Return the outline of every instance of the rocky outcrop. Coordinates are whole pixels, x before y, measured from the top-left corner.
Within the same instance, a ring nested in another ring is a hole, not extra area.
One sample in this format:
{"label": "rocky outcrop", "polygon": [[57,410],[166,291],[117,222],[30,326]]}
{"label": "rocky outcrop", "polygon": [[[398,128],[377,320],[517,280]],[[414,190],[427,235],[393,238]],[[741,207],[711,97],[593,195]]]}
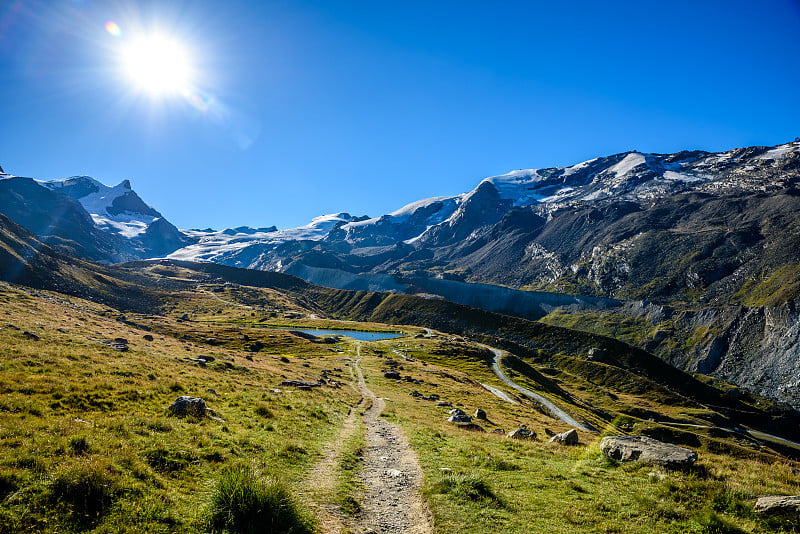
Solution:
{"label": "rocky outcrop", "polygon": [[205,416],[208,409],[205,402],[202,398],[197,398],[189,396],[180,396],[168,408],[172,414],[181,417],[186,417],[188,416],[200,418]]}
{"label": "rocky outcrop", "polygon": [[800,515],[800,496],[765,496],[757,499],[753,510],[758,513],[765,514],[784,515],[782,514]]}
{"label": "rocky outcrop", "polygon": [[575,445],[579,443],[579,435],[575,429],[570,429],[568,431],[554,435],[549,440],[550,443],[559,443],[565,445]]}
{"label": "rocky outcrop", "polygon": [[507,437],[509,438],[521,440],[536,440],[537,434],[532,430],[528,429],[525,425],[521,425],[520,427],[508,433]]}
{"label": "rocky outcrop", "polygon": [[689,449],[666,443],[644,436],[611,436],[603,438],[600,444],[601,452],[612,459],[622,462],[638,461],[647,464],[656,465],[671,469],[686,469],[692,466],[697,459],[697,453]]}

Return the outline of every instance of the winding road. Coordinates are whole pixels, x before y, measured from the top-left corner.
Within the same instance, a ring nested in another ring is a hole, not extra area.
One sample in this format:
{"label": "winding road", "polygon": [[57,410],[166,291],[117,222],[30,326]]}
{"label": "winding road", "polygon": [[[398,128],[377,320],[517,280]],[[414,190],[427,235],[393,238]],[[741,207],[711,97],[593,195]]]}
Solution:
{"label": "winding road", "polygon": [[500,366],[500,361],[504,351],[481,344],[478,345],[491,351],[495,356],[492,363],[492,369],[496,376],[506,384],[545,407],[552,415],[563,422],[580,430],[589,431],[597,431],[590,425],[583,425],[548,399],[532,391],[517,384],[508,378]]}

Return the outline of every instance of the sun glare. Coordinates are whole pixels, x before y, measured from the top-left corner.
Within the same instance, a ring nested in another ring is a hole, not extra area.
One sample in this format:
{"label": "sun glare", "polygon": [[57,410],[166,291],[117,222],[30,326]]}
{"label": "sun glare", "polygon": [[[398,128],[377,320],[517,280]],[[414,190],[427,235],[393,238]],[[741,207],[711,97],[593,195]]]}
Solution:
{"label": "sun glare", "polygon": [[155,97],[184,93],[191,87],[193,75],[191,61],[185,47],[179,42],[160,35],[151,35],[139,38],[127,44],[122,50],[121,63],[127,78],[135,84],[137,88]]}

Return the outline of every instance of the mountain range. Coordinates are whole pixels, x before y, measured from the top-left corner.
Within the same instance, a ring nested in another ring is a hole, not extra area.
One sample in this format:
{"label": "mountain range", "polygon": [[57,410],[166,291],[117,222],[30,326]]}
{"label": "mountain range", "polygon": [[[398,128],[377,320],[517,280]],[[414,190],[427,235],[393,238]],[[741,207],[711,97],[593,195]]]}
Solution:
{"label": "mountain range", "polygon": [[633,151],[594,159],[567,167],[520,170],[484,179],[468,193],[419,200],[381,217],[354,216],[345,212],[317,217],[305,226],[292,229],[238,227],[221,230],[179,230],[135,193],[127,180],[112,188],[84,175],[60,181],[40,181],[0,173],[0,211],[55,249],[95,262],[110,263],[158,257],[288,273],[326,287],[432,295],[494,311],[612,334],[647,350],[682,369],[716,375],[764,395],[800,406],[800,253],[800,141],[772,147],[748,147],[723,152],[685,151],[672,154],[652,154]]}

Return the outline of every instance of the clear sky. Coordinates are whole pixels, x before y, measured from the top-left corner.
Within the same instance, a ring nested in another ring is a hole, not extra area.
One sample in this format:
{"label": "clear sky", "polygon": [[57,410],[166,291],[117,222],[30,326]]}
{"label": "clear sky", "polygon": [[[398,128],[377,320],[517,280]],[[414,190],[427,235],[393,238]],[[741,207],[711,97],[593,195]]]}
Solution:
{"label": "clear sky", "polygon": [[[84,173],[112,186],[127,178],[140,195],[179,227],[298,226],[321,214],[343,211],[376,216],[418,199],[469,191],[484,177],[516,169],[570,165],[597,156],[627,151],[672,152],[684,149],[724,150],[741,146],[782,144],[800,135],[800,4],[799,0],[627,2],[388,0],[295,1],[191,0],[144,2],[113,0],[0,0],[0,165],[11,174],[52,180]],[[142,71],[131,51],[145,40],[167,64],[158,75]]]}

